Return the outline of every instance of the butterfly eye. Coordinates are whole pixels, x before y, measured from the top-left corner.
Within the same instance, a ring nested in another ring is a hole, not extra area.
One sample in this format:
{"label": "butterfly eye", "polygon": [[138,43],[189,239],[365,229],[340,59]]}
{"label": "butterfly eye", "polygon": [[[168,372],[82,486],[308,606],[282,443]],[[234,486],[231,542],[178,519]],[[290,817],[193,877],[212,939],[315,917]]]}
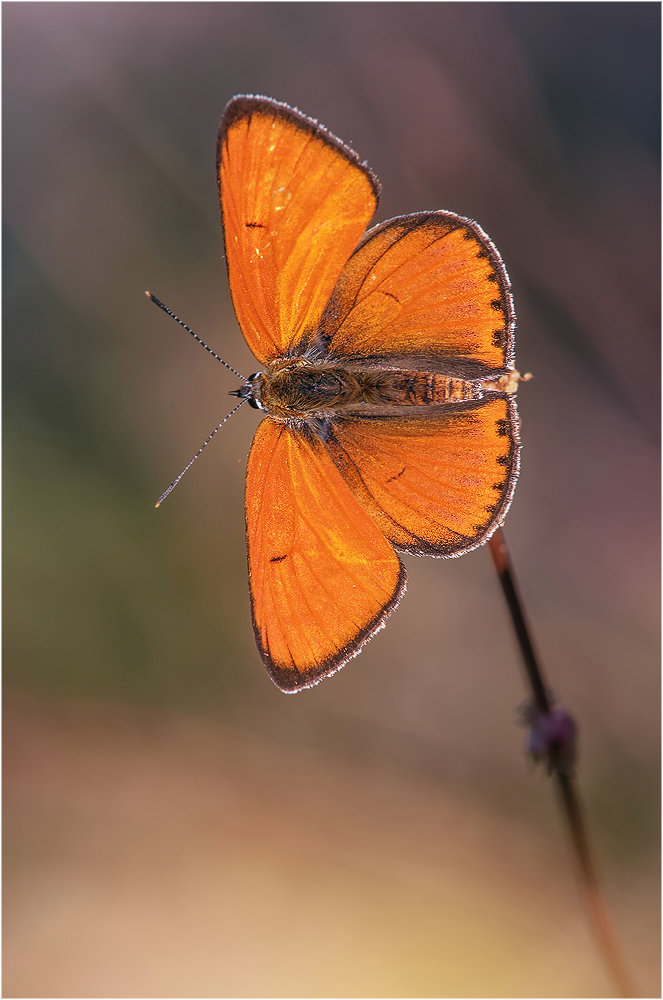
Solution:
{"label": "butterfly eye", "polygon": [[230,395],[234,396],[248,402],[251,407],[261,410],[263,413],[267,410],[258,397],[259,395],[259,387],[253,388],[252,385],[263,373],[258,371],[245,379],[245,385],[239,389],[230,391]]}

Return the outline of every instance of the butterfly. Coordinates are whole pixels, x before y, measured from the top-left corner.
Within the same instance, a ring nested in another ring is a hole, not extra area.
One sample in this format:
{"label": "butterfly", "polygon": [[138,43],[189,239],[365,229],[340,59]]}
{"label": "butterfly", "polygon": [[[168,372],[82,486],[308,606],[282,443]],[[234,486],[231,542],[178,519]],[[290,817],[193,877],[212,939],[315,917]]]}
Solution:
{"label": "butterfly", "polygon": [[507,513],[519,471],[519,425],[514,392],[519,377],[514,368],[514,311],[508,276],[497,250],[477,223],[448,211],[430,211],[396,217],[365,231],[378,205],[381,186],[366,162],[319,123],[283,103],[260,96],[236,96],[226,106],[218,133],[217,170],[229,282],[236,316],[245,341],[264,369],[233,394],[265,413],[251,445],[246,477],[246,532],[253,627],[260,655],[275,684],[286,693],[309,687],[341,668],[384,624],[406,590],[406,571],[396,552],[456,558],[486,541]]}

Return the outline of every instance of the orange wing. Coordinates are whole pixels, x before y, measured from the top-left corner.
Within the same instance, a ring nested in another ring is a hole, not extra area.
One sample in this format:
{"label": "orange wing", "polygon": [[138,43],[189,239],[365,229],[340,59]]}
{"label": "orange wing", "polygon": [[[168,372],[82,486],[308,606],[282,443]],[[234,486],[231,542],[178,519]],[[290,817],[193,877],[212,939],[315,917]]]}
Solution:
{"label": "orange wing", "polygon": [[258,426],[249,457],[246,486],[247,539],[253,623],[259,651],[275,683],[286,692],[311,686],[346,663],[383,624],[405,590],[405,571],[387,540],[352,495],[318,437],[306,428],[295,430],[268,417]]}
{"label": "orange wing", "polygon": [[217,147],[217,167],[230,287],[239,324],[252,353],[263,363],[304,348],[315,330],[339,275],[376,210],[380,183],[354,152],[316,122],[283,104],[261,97],[236,97],[227,105],[220,126]]}
{"label": "orange wing", "polygon": [[507,512],[519,470],[519,437],[515,401],[505,396],[493,396],[488,400],[435,411],[421,419],[394,417],[351,417],[332,420],[327,445],[336,464],[355,497],[396,548],[419,555],[458,556],[488,539]]}
{"label": "orange wing", "polygon": [[499,373],[513,366],[513,335],[515,319],[508,277],[496,249],[477,224],[447,211],[396,217],[369,231],[345,266],[322,318],[321,333],[331,356],[367,362],[414,365],[466,377],[480,377],[495,370]]}

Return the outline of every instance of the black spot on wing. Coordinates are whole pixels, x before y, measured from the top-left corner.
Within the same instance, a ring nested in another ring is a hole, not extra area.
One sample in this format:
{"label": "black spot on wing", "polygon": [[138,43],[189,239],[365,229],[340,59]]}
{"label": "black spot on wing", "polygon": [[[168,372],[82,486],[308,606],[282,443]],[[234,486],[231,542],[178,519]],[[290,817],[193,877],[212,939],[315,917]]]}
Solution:
{"label": "black spot on wing", "polygon": [[406,470],[405,466],[400,472],[390,477],[386,480],[386,483],[388,483],[395,480],[401,476],[403,475]]}

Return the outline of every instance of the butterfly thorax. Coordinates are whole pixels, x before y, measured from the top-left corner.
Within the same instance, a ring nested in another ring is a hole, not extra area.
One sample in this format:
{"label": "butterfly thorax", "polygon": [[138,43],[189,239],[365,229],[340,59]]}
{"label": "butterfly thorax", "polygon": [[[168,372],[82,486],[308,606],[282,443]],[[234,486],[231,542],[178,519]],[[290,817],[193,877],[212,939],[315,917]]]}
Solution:
{"label": "butterfly thorax", "polygon": [[477,382],[428,372],[391,369],[358,369],[331,363],[298,362],[280,363],[273,368],[262,373],[251,382],[252,396],[256,405],[273,416],[285,418],[299,418],[322,413],[334,412],[352,407],[417,406],[457,402],[481,398],[481,388]]}

